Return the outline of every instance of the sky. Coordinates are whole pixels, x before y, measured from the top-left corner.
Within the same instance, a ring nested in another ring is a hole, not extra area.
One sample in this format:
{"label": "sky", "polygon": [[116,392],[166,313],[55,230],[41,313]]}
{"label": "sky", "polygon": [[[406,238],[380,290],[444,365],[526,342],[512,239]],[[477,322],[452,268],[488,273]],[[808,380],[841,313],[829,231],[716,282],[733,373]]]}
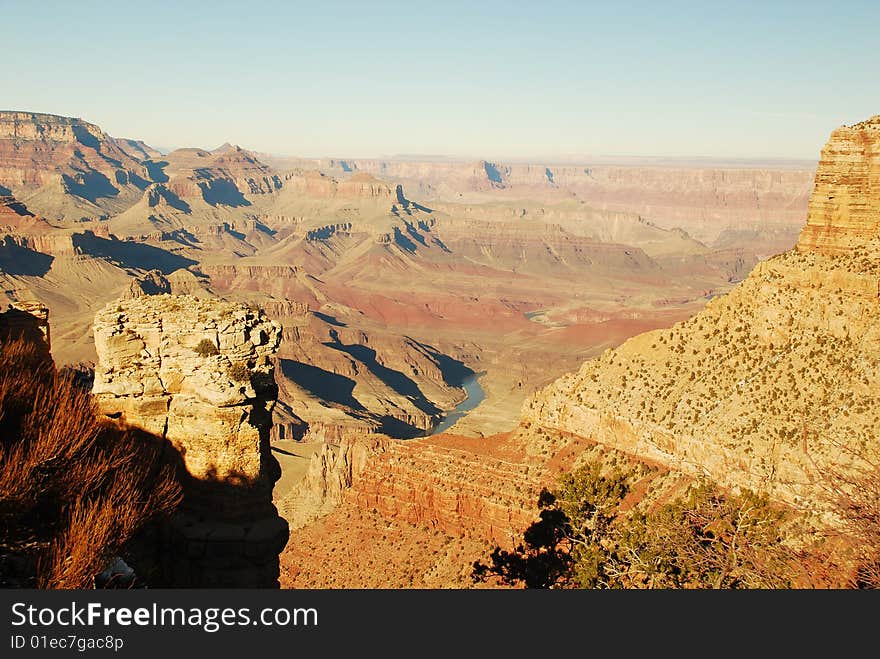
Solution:
{"label": "sky", "polygon": [[557,160],[592,155],[816,159],[831,129],[880,113],[880,36],[880,3],[875,0],[827,2],[605,1],[421,1],[195,2],[120,2],[0,0],[0,20],[4,26],[0,65],[0,108],[54,113],[87,119],[114,136],[142,139],[158,147],[196,146],[211,149],[227,141],[258,151],[312,157],[385,157],[401,154]]}

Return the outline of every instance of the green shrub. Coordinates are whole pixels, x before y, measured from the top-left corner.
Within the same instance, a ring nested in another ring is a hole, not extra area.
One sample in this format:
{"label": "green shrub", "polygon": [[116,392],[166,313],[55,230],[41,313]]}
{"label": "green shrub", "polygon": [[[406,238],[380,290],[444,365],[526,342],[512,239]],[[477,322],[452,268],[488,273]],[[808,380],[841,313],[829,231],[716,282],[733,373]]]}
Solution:
{"label": "green shrub", "polygon": [[240,362],[231,365],[227,372],[229,376],[233,381],[240,382],[250,381],[250,370],[245,363]]}
{"label": "green shrub", "polygon": [[636,470],[604,472],[596,462],[561,477],[555,492],[543,491],[538,502],[540,520],[532,524],[512,552],[496,547],[488,563],[474,562],[472,576],[477,583],[495,579],[506,585],[520,585],[531,588],[791,588],[795,574],[791,550],[784,541],[783,528],[787,513],[772,504],[767,497],[746,490],[739,494],[726,493],[711,483],[699,484],[683,497],[644,512],[636,510],[623,511],[620,506],[639,474]]}
{"label": "green shrub", "polygon": [[202,357],[206,357],[218,355],[220,353],[219,349],[215,343],[209,339],[202,339],[194,348],[195,352]]}

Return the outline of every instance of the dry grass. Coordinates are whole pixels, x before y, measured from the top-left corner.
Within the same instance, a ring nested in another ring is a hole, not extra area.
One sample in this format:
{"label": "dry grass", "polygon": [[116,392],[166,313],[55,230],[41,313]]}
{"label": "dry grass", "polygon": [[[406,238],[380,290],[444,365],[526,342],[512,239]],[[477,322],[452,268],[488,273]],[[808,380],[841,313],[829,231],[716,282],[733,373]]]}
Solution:
{"label": "dry grass", "polygon": [[90,394],[75,384],[71,376],[59,374],[34,344],[19,339],[0,344],[0,584],[58,588],[92,588],[93,579],[147,521],[171,511],[180,501],[180,489],[170,467],[162,467],[160,443],[135,438],[132,434],[101,426],[95,416]]}

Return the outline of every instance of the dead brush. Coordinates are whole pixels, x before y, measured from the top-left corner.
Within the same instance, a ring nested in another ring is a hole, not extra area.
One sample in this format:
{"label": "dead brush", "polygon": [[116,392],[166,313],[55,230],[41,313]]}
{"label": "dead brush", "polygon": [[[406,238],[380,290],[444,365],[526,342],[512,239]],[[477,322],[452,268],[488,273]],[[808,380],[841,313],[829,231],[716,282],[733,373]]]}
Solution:
{"label": "dead brush", "polygon": [[71,375],[60,375],[32,343],[14,339],[0,345],[0,560],[0,585],[21,585],[48,588],[92,588],[94,577],[147,522],[176,508],[182,494],[171,467],[163,465],[159,442],[149,443],[129,432],[99,425],[89,392],[76,385]]}

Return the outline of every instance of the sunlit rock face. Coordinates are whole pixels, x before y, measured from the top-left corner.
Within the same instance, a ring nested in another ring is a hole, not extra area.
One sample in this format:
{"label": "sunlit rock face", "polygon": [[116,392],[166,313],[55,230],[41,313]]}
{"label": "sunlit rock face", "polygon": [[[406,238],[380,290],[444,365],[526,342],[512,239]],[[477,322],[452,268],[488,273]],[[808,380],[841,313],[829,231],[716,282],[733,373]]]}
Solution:
{"label": "sunlit rock face", "polygon": [[98,357],[93,392],[103,413],[167,439],[181,452],[187,471],[196,478],[242,478],[255,482],[266,475],[263,461],[267,448],[263,439],[271,425],[271,408],[277,395],[272,358],[281,340],[281,325],[268,319],[263,312],[238,304],[189,296],[156,295],[123,300],[106,306],[95,318],[94,333]]}
{"label": "sunlit rock face", "polygon": [[558,380],[525,403],[523,414],[524,423],[570,432],[632,454],[653,459],[689,474],[705,475],[725,485],[761,489],[796,505],[822,507],[822,474],[857,467],[862,459],[875,460],[880,452],[875,436],[880,419],[880,239],[880,116],[865,122],[836,130],[823,151],[805,229],[796,248],[759,264],[735,290],[710,302],[699,314],[670,328],[639,335]]}
{"label": "sunlit rock face", "polygon": [[816,176],[814,190],[810,199],[807,223],[801,234],[798,246],[799,251],[814,251],[829,253],[851,250],[880,235],[880,114],[866,121],[836,129],[823,149]]}

